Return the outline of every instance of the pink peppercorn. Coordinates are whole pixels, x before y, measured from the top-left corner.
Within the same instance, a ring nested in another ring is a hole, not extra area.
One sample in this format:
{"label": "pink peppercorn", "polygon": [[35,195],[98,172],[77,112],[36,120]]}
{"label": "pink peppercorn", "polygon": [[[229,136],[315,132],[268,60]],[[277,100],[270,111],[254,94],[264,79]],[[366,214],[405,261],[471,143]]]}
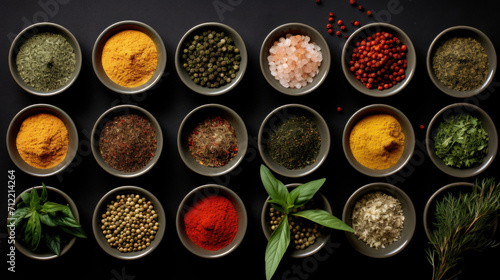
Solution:
{"label": "pink peppercorn", "polygon": [[406,53],[407,49],[406,45],[402,44],[398,37],[386,32],[378,32],[370,36],[355,43],[355,47],[351,56],[349,64],[349,70],[368,88],[376,88],[380,90],[388,89],[405,79],[405,70],[407,67]]}

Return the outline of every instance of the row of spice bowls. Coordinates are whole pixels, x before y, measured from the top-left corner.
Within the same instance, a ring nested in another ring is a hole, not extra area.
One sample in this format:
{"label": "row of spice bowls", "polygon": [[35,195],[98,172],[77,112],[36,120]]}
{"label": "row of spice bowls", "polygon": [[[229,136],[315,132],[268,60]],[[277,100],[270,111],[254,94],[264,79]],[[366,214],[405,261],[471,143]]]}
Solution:
{"label": "row of spice bowls", "polygon": [[[271,124],[277,125],[301,116],[306,116],[309,123],[317,124],[322,146],[318,154],[323,154],[314,161],[309,169],[305,168],[302,173],[293,170],[287,177],[299,177],[312,172],[325,160],[329,145],[329,132],[323,118],[309,107],[297,104],[292,104],[275,109],[264,121],[259,132],[259,149],[265,162],[273,169],[278,165],[266,156],[265,145],[275,130]],[[354,193],[345,206],[343,220],[350,225],[352,221],[353,204],[360,199],[361,195],[378,190],[397,198],[400,202],[406,223],[397,242],[392,243],[384,248],[375,249],[367,246],[354,237],[348,234],[348,238],[355,249],[367,255],[375,257],[387,257],[395,254],[404,248],[413,234],[415,219],[411,200],[399,189],[394,186],[376,183]],[[402,113],[393,107],[382,105],[371,105],[361,109],[353,115],[346,125],[343,138],[344,150],[349,151],[351,146],[347,144],[352,136],[352,130],[367,117],[388,116],[401,125],[401,132],[406,137],[403,146],[403,152],[392,167],[386,168],[385,172],[396,172],[408,161],[412,153],[414,137],[410,123]],[[110,204],[110,199],[124,192],[139,193],[144,194],[154,205],[159,217],[165,217],[158,200],[141,188],[126,187],[114,190],[101,199],[94,214],[93,223],[94,235],[105,251],[118,257],[128,259],[138,258],[146,255],[157,246],[164,230],[155,230],[155,237],[145,241],[148,247],[133,253],[110,249],[106,242],[112,242],[117,238],[110,233],[101,233],[103,229],[99,222],[105,207]],[[177,221],[178,233],[184,245],[193,253],[206,257],[219,257],[227,254],[236,248],[243,237],[246,226],[246,215],[243,204],[235,194],[221,186],[210,186],[231,200],[242,223],[237,226],[241,231],[236,232],[231,242],[223,248],[214,251],[205,249],[186,238],[185,222],[178,216]],[[182,130],[192,131],[194,127],[209,116],[222,117],[234,125],[238,137],[242,131],[246,138],[246,129],[237,130],[238,125],[245,127],[235,112],[224,106],[208,104],[193,110],[185,119],[179,129],[179,151],[187,153],[188,147],[187,133]],[[477,169],[471,169],[469,176],[482,171],[493,161],[498,143],[494,124],[484,111],[470,104],[456,104],[439,112],[428,127],[428,135],[432,135],[442,115],[448,116],[452,113],[470,113],[483,121],[490,140],[487,157]],[[136,106],[117,106],[104,113],[94,125],[93,152],[103,168],[108,164],[98,158],[98,143],[102,141],[96,136],[104,130],[107,122],[112,122],[117,117],[133,113],[137,113],[148,118],[155,119],[150,114]],[[23,119],[48,109],[52,113],[57,114],[67,122],[72,120],[54,106],[39,104],[27,108],[19,113],[9,126],[8,145],[13,161],[22,160],[19,155],[15,156],[15,137]],[[181,204],[178,215],[186,214],[190,207],[185,205],[199,199],[200,191],[213,194],[214,190],[209,191],[204,187],[189,194]],[[375,168],[365,168],[358,171],[373,176],[385,176],[383,172]],[[351,151],[346,153],[354,168],[360,168],[361,164],[355,165],[356,160]],[[120,176],[130,175],[123,171],[118,172],[109,168],[110,173]],[[137,176],[152,168],[152,165],[147,165],[137,172]],[[306,252],[313,251],[323,243],[317,242],[316,246],[311,246]],[[190,163],[206,169],[201,163],[193,161]],[[165,223],[164,219],[158,218],[160,226]],[[160,128],[154,120],[153,129]],[[274,171],[278,173],[286,169],[281,168]],[[377,129],[376,124],[367,130]],[[157,137],[156,144],[162,147]],[[68,163],[61,163],[61,169]],[[204,172],[199,169],[193,168],[197,172]],[[212,175],[217,174],[212,167]],[[161,137],[161,130],[156,135]],[[117,121],[124,126],[125,122]],[[54,174],[57,169],[47,175]],[[239,160],[233,159],[236,164]],[[184,156],[189,159],[189,154]],[[269,133],[269,137],[263,136]]]}
{"label": "row of spice bowls", "polygon": [[[427,128],[426,143],[429,156],[435,165],[445,173],[457,177],[470,177],[478,175],[494,161],[498,147],[498,137],[495,124],[485,111],[475,105],[464,103],[457,103],[447,106],[435,114]],[[331,143],[329,128],[323,117],[312,108],[299,104],[289,104],[278,107],[267,115],[260,126],[258,138],[258,149],[263,161],[273,171],[286,177],[301,177],[312,173],[324,163],[328,155]],[[374,177],[384,177],[398,172],[411,160],[415,144],[415,136],[411,122],[400,110],[385,104],[373,104],[360,109],[352,115],[345,125],[342,137],[342,145],[346,158],[353,168],[363,174]],[[140,176],[152,169],[162,154],[163,138],[160,124],[153,115],[141,107],[132,105],[120,105],[109,109],[98,118],[92,130],[91,147],[95,160],[107,172],[117,177],[128,178]],[[24,108],[14,116],[7,130],[7,149],[12,160],[18,168],[30,175],[43,177],[54,175],[64,170],[74,159],[79,144],[77,130],[70,116],[58,107],[47,104],[36,104]],[[179,126],[177,138],[178,153],[186,166],[196,173],[207,176],[218,176],[228,173],[239,165],[245,156],[248,144],[248,134],[243,119],[231,108],[218,104],[205,104],[194,109],[186,115]],[[478,123],[478,129],[483,135],[477,152],[469,158],[471,165],[452,165],[447,154],[437,153],[437,144],[443,136],[453,136],[455,132],[442,129],[443,123],[459,116],[467,116],[473,119],[470,124]],[[25,124],[31,119],[44,114],[53,115],[60,119],[67,132],[67,146],[47,146],[48,152],[66,150],[58,162],[46,167],[44,161],[49,158],[42,153],[37,157],[30,156],[34,147],[23,145],[19,140],[21,132],[28,135],[27,143],[45,140],[29,133],[30,126],[43,125],[38,123]],[[281,143],[281,139],[293,140],[293,144]],[[365,140],[377,138],[372,142]]]}
{"label": "row of spice bowls", "polygon": [[[347,81],[358,91],[374,97],[385,97],[398,93],[406,87],[414,75],[416,63],[416,53],[411,40],[404,31],[393,25],[384,23],[372,23],[357,29],[347,40],[343,48],[341,64]],[[153,28],[139,21],[121,21],[107,27],[98,37],[93,47],[92,60],[94,71],[99,79],[107,88],[122,94],[135,94],[152,88],[161,78],[167,62],[166,50],[161,37]],[[243,38],[232,28],[221,23],[209,22],[195,26],[186,32],[179,42],[175,54],[175,66],[179,77],[188,88],[201,94],[215,96],[231,91],[242,79],[248,63],[247,52]],[[67,89],[76,79],[80,71],[82,58],[78,41],[65,27],[52,23],[38,23],[26,28],[13,41],[9,55],[9,66],[14,79],[22,88],[31,93],[44,96],[55,95]],[[312,27],[299,23],[288,23],[275,28],[266,37],[261,47],[259,60],[263,76],[274,89],[285,94],[297,96],[306,94],[318,88],[328,76],[331,60],[329,48],[323,36]],[[496,53],[493,45],[487,36],[479,30],[466,26],[456,26],[443,31],[433,41],[427,53],[427,72],[437,88],[449,95],[462,98],[474,95],[484,90],[491,82],[496,71]],[[73,72],[62,87],[48,90],[40,90],[29,84],[18,68],[16,60],[25,41],[35,34],[46,32],[61,34],[73,47],[76,61]],[[450,49],[449,44],[460,44],[454,47],[470,49],[470,44],[475,44],[477,50],[466,52],[474,67],[463,65],[456,61],[457,67],[466,71],[472,68],[481,75],[474,75],[474,80],[465,79],[456,73],[442,73],[450,69],[436,65]],[[141,34],[140,44],[151,47],[149,51],[141,55],[149,57],[136,65],[118,51],[129,53],[135,49],[132,43],[136,44]],[[106,44],[115,44],[121,46],[116,53],[112,53],[111,47],[105,48]],[[455,42],[455,38],[469,38],[470,42]],[[218,58],[211,59],[206,53],[215,52]],[[139,75],[134,67],[142,73],[148,73],[144,77]],[[112,60],[113,55],[122,58]],[[453,80],[442,80],[451,76]]]}
{"label": "row of spice bowls", "polygon": [[[165,233],[167,221],[165,213],[160,201],[155,195],[143,188],[135,186],[121,186],[108,191],[96,204],[92,219],[92,232],[98,244],[104,252],[118,259],[131,260],[142,258],[153,252],[160,244]],[[244,203],[234,191],[225,186],[209,184],[197,187],[188,193],[179,204],[175,221],[179,240],[189,252],[204,258],[218,258],[226,256],[238,248],[245,236],[248,221]],[[405,221],[394,241],[384,247],[368,245],[367,241],[360,241],[357,235],[346,231],[346,236],[353,247],[362,254],[376,258],[383,258],[393,256],[405,248],[412,238],[416,222],[414,207],[410,199],[401,189],[387,183],[374,183],[358,188],[346,202],[342,219],[348,225],[353,227],[354,213],[359,210],[356,204],[368,194],[379,192],[397,199],[397,205],[404,215]],[[61,244],[61,252],[57,255],[42,244],[36,249],[32,251],[18,233],[15,247],[28,257],[39,260],[46,260],[56,258],[68,252],[78,238],[84,238],[87,236],[76,236]],[[305,248],[295,247],[288,251],[291,257],[299,258],[311,255],[321,249],[329,239],[330,231],[319,229],[316,236]],[[49,186],[47,196],[49,202],[69,205],[76,222],[80,222],[79,212],[73,200],[61,190]],[[263,204],[261,216],[261,225],[264,234],[268,239],[272,231],[269,216],[269,197]],[[214,226],[222,231],[209,230],[200,233],[200,223],[206,228],[207,218],[215,215],[222,215],[226,218],[213,220]],[[331,213],[330,205],[326,197],[319,193],[314,205]],[[31,193],[33,189],[39,193],[43,186],[37,186],[24,192]],[[21,203],[21,195],[16,198],[16,204]],[[287,187],[296,187],[301,184],[292,184]],[[85,226],[80,225],[85,235]],[[224,209],[216,213],[214,209]]]}
{"label": "row of spice bowls", "polygon": [[[162,241],[168,221],[160,201],[155,195],[143,188],[135,186],[123,186],[109,190],[96,204],[92,219],[92,232],[98,244],[104,252],[118,259],[131,260],[145,257],[154,251]],[[394,185],[379,182],[365,185],[356,190],[346,201],[342,215],[342,221],[356,232],[345,232],[348,241],[356,251],[369,257],[378,258],[392,257],[402,251],[412,239],[416,226],[416,215],[412,201],[404,191]],[[175,221],[178,237],[186,249],[195,255],[205,258],[218,258],[226,256],[237,249],[243,240],[246,232],[248,220],[244,203],[234,191],[225,186],[209,184],[195,188],[187,194],[179,204]],[[320,250],[329,240],[331,231],[325,228],[317,227],[310,228],[301,224],[308,231],[303,231],[299,228],[292,244],[287,253],[290,257],[301,258],[309,256]],[[474,184],[459,182],[444,186],[435,192],[427,201],[423,217],[423,224],[428,238],[433,226],[435,203],[448,193],[457,194],[471,191]],[[68,252],[79,236],[73,237],[63,242],[60,254],[55,254],[43,245],[32,251],[18,233],[15,247],[28,257],[39,260],[46,260],[56,258]],[[50,202],[69,206],[76,221],[80,222],[79,212],[73,200],[61,190],[48,186],[46,197]],[[269,239],[273,229],[273,222],[280,214],[272,210],[269,196],[263,205],[261,213],[261,225],[264,235]],[[328,198],[317,192],[311,206],[332,213]],[[205,233],[200,232],[200,222],[206,229],[208,217],[223,215],[225,219],[216,219],[211,222],[221,231],[209,230]],[[376,220],[379,214],[391,228],[391,232],[378,228],[371,217]],[[42,185],[24,191],[29,194],[34,190],[39,193],[42,189]],[[308,232],[305,238],[310,241],[302,242],[300,232]],[[16,198],[16,205],[26,198],[21,195]],[[302,184],[288,184],[287,187],[292,189]],[[382,236],[377,236],[379,232],[384,232]],[[365,236],[360,232],[369,232]],[[367,210],[371,215],[364,215]],[[86,228],[81,226],[84,233]],[[214,213],[215,209],[220,212]]]}

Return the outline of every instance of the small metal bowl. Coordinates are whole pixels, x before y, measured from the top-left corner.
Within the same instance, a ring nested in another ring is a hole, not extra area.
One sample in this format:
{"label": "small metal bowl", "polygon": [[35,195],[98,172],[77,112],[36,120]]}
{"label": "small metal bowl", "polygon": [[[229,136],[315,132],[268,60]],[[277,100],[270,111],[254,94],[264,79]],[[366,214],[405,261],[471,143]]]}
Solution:
{"label": "small metal bowl", "polygon": [[[190,89],[197,93],[209,96],[214,96],[223,94],[228,92],[237,86],[239,82],[243,79],[248,63],[248,56],[246,47],[243,39],[236,30],[224,24],[215,22],[207,22],[194,26],[185,33],[178,44],[175,55],[175,68],[182,82]],[[184,45],[196,35],[209,30],[223,32],[228,36],[233,39],[235,45],[239,50],[239,54],[241,55],[241,59],[239,69],[236,73],[236,77],[229,83],[217,88],[209,88],[197,84],[191,79],[189,74],[183,67],[182,51],[184,47]]]}
{"label": "small metal bowl", "polygon": [[[416,63],[416,52],[412,42],[408,35],[401,29],[393,25],[385,23],[372,23],[364,26],[352,33],[347,40],[343,48],[342,55],[342,68],[347,81],[358,91],[369,96],[376,97],[386,97],[391,96],[403,90],[410,82],[415,73]],[[375,88],[368,89],[363,83],[356,79],[355,74],[351,72],[349,62],[356,43],[361,39],[365,39],[369,36],[382,31],[391,33],[399,38],[403,44],[407,45],[407,51],[406,55],[407,63],[407,67],[405,73],[406,77],[391,88],[382,90]]]}
{"label": "small metal bowl", "polygon": [[[328,233],[320,236],[316,239],[315,243],[304,249],[298,250],[293,248],[291,243],[288,252],[289,256],[295,258],[304,258],[313,255],[317,252],[323,248],[330,239],[331,229],[325,228]],[[269,196],[263,206],[261,213],[261,226],[266,239],[270,240],[269,239],[272,233],[271,229],[269,225],[269,202],[270,198]],[[319,192],[314,196],[318,198],[318,208],[326,211],[332,215],[332,210],[330,204],[327,199],[324,195]],[[295,183],[286,185],[290,190],[302,184],[299,183]]]}
{"label": "small metal bowl", "polygon": [[400,201],[405,219],[404,222],[404,226],[399,239],[383,248],[376,249],[369,246],[363,241],[359,239],[354,233],[348,232],[345,233],[348,240],[352,247],[360,253],[369,257],[376,258],[385,258],[393,256],[402,251],[409,243],[414,233],[416,226],[416,215],[413,203],[408,195],[399,188],[393,185],[385,183],[372,183],[364,186],[355,191],[349,198],[346,203],[343,210],[342,220],[348,225],[352,227],[352,214],[355,204],[365,195],[372,192],[380,191],[386,194],[394,197]]}
{"label": "small metal bowl", "polygon": [[[70,116],[61,109],[55,106],[47,104],[35,104],[26,107],[17,113],[11,121],[7,130],[7,135],[6,139],[7,149],[10,157],[16,166],[24,172],[30,175],[40,177],[45,177],[58,174],[70,165],[76,155],[78,148],[78,132],[75,125]],[[29,117],[41,113],[46,113],[51,114],[59,118],[64,124],[68,132],[68,138],[69,140],[67,153],[65,159],[60,163],[58,165],[51,168],[43,169],[37,168],[30,165],[22,159],[16,145],[16,137],[24,120]]]}
{"label": "small metal bowl", "polygon": [[[307,94],[315,90],[325,81],[330,69],[331,61],[331,57],[329,47],[323,36],[314,28],[305,24],[299,23],[288,23],[279,26],[272,30],[266,37],[262,44],[259,58],[261,71],[265,79],[273,88],[282,93],[293,96],[298,96]],[[288,34],[309,36],[312,42],[316,43],[321,49],[323,59],[319,68],[319,73],[314,77],[312,82],[299,89],[295,88],[286,88],[280,84],[280,82],[271,75],[268,62],[269,50],[273,45],[274,42],[279,40],[282,37],[284,37]]]}
{"label": "small metal bowl", "polygon": [[[485,34],[479,30],[475,28],[467,26],[455,26],[446,29],[437,35],[431,44],[428,50],[426,60],[426,65],[429,76],[436,87],[447,95],[458,98],[464,98],[476,95],[486,89],[490,85],[494,78],[497,66],[497,58],[495,49],[493,44]],[[480,42],[482,46],[483,46],[488,57],[488,74],[484,83],[479,88],[468,91],[461,91],[449,88],[442,83],[436,76],[433,69],[432,61],[436,51],[444,42],[455,37],[468,37],[473,38]]]}
{"label": "small metal bowl", "polygon": [[[243,202],[235,192],[228,188],[220,185],[212,184],[206,184],[198,187],[189,192],[180,203],[176,216],[176,229],[180,240],[187,250],[196,255],[205,258],[217,258],[225,256],[236,250],[236,249],[242,241],[245,235],[247,227],[247,213]],[[193,206],[193,204],[202,199],[213,195],[219,195],[227,198],[231,202],[235,209],[238,217],[238,230],[233,240],[225,247],[215,251],[207,250],[195,244],[187,235],[184,222],[184,216],[189,209]]]}
{"label": "small metal bowl", "polygon": [[[28,26],[17,35],[12,43],[9,52],[9,68],[12,75],[17,84],[26,91],[37,96],[51,96],[59,94],[69,88],[76,80],[80,72],[82,64],[82,55],[80,46],[75,36],[63,26],[54,23],[42,22]],[[16,58],[22,44],[27,40],[37,34],[44,33],[42,32],[47,32],[61,35],[70,43],[74,50],[76,62],[75,66],[75,70],[66,84],[60,88],[49,91],[40,91],[32,87],[25,83],[19,74],[16,64]]]}
{"label": "small metal bowl", "polygon": [[[20,241],[16,240],[15,244],[16,249],[26,256],[33,259],[40,260],[48,260],[52,259],[57,258],[67,253],[74,244],[77,238],[73,237],[62,247],[60,251],[60,255],[55,254],[47,248],[44,250],[40,250],[39,248],[43,246],[41,242],[40,245],[36,252],[33,252]],[[71,209],[73,215],[78,222],[80,222],[79,212],[75,203],[67,194],[60,190],[54,187],[46,186],[48,194],[48,201],[58,203],[65,205],[69,205]],[[36,186],[28,189],[23,192],[30,192],[33,188],[37,190],[40,196],[43,186]],[[10,236],[19,234],[23,233],[20,230],[15,232],[11,232],[11,228],[7,227],[8,232]],[[22,202],[20,194],[15,201],[15,205]],[[14,230],[18,230],[17,228]]]}
{"label": "small metal bowl", "polygon": [[[313,109],[307,106],[299,104],[287,104],[279,107],[270,112],[263,121],[260,127],[258,137],[258,150],[264,162],[272,171],[284,176],[291,177],[301,177],[310,174],[320,167],[327,157],[330,147],[330,134],[328,126],[326,122],[320,114]],[[267,143],[275,127],[294,116],[305,116],[312,119],[317,124],[321,139],[321,147],[314,163],[303,168],[299,169],[289,169],[273,160],[269,154]]]}
{"label": "small metal bowl", "polygon": [[[158,160],[161,154],[163,143],[163,137],[161,128],[158,122],[153,115],[146,110],[138,106],[132,105],[118,105],[107,110],[97,120],[92,130],[91,149],[95,159],[100,166],[108,173],[121,178],[133,178],[142,175],[151,170]],[[148,164],[141,169],[133,172],[126,172],[113,168],[106,163],[100,152],[99,145],[100,134],[104,128],[106,123],[110,121],[115,117],[127,114],[137,114],[147,119],[152,125],[155,130],[157,145],[155,154]]]}
{"label": "small metal bowl", "polygon": [[[124,260],[135,260],[146,256],[156,249],[159,245],[164,235],[166,224],[166,218],[164,210],[159,200],[150,192],[143,188],[135,186],[122,186],[113,189],[106,193],[98,202],[93,213],[92,220],[92,226],[94,237],[101,248],[110,255],[116,258]],[[144,197],[151,202],[158,216],[159,227],[153,240],[151,241],[149,246],[142,250],[134,252],[120,252],[117,248],[111,247],[101,229],[101,224],[102,214],[106,213],[107,204],[114,200],[117,195],[126,195],[128,194],[137,194]]]}
{"label": "small metal bowl", "polygon": [[[167,62],[167,53],[163,42],[160,36],[153,28],[146,24],[138,21],[127,20],[115,23],[106,28],[98,37],[94,45],[92,52],[92,63],[94,71],[99,80],[109,89],[118,93],[125,94],[137,94],[148,90],[154,87],[162,78]],[[135,87],[125,87],[118,84],[111,80],[104,71],[102,64],[102,53],[104,46],[109,38],[118,33],[126,30],[134,30],[142,32],[149,36],[155,44],[157,51],[157,64],[156,69],[151,78],[145,84]]]}
{"label": "small metal bowl", "polygon": [[[461,178],[476,176],[482,172],[490,166],[494,160],[498,149],[498,134],[494,122],[484,110],[474,105],[467,103],[456,103],[447,106],[440,110],[432,119],[427,129],[426,136],[426,147],[430,158],[437,168],[449,175]],[[436,156],[434,145],[434,138],[438,131],[440,123],[453,114],[469,114],[479,119],[482,123],[485,130],[488,134],[489,139],[488,146],[488,152],[481,164],[470,168],[457,168],[446,165],[441,159]]]}
{"label": "small metal bowl", "polygon": [[[383,104],[372,104],[360,109],[351,116],[345,126],[342,138],[342,144],[345,156],[349,162],[355,169],[364,174],[373,177],[383,177],[391,175],[402,169],[410,160],[413,154],[415,145],[415,137],[413,128],[408,118],[399,110],[391,106]],[[390,168],[378,170],[369,168],[364,166],[355,159],[350,148],[350,135],[353,128],[359,121],[368,116],[375,114],[388,114],[394,116],[401,126],[402,131],[405,136],[404,151],[397,163]]]}
{"label": "small metal bowl", "polygon": [[[246,153],[248,145],[248,136],[245,124],[242,118],[233,110],[223,105],[217,104],[205,104],[194,109],[184,118],[180,125],[177,136],[177,147],[181,158],[188,168],[199,174],[207,176],[217,176],[225,174],[232,171],[234,169],[241,163]],[[211,167],[202,165],[196,161],[189,150],[188,141],[189,134],[190,134],[197,124],[210,117],[215,117],[219,116],[229,121],[235,130],[238,143],[238,151],[234,158],[225,165],[221,167]]]}

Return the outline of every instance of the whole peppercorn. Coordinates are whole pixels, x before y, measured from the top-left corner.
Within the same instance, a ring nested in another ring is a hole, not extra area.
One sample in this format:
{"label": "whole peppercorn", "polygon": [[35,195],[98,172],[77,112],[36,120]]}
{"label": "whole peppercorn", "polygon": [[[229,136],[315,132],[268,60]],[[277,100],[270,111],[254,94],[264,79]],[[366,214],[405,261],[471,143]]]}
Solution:
{"label": "whole peppercorn", "polygon": [[184,69],[189,73],[190,77],[193,81],[201,86],[212,88],[217,88],[231,82],[239,68],[241,57],[239,50],[234,43],[233,39],[221,32],[217,32],[212,30],[208,30],[192,37],[192,40],[185,42],[182,56]]}
{"label": "whole peppercorn", "polygon": [[328,31],[328,33],[333,33],[333,29],[329,28]]}
{"label": "whole peppercorn", "polygon": [[371,16],[372,14],[373,13],[369,10],[366,12],[368,16]]}
{"label": "whole peppercorn", "polygon": [[326,27],[327,29],[331,29],[332,28],[331,24],[327,24]]}
{"label": "whole peppercorn", "polygon": [[338,20],[337,23],[339,26],[343,25],[343,21],[342,20]]}
{"label": "whole peppercorn", "polygon": [[339,32],[338,30],[336,33],[337,36],[340,36],[341,34],[340,30]]}
{"label": "whole peppercorn", "polygon": [[368,88],[376,88],[380,90],[391,88],[392,86],[405,79],[405,70],[407,66],[406,54],[407,48],[397,37],[387,32],[377,32],[371,36],[356,42],[349,64],[349,69],[355,76],[359,80]]}
{"label": "whole peppercorn", "polygon": [[328,21],[331,22],[333,22],[333,17],[329,17]]}

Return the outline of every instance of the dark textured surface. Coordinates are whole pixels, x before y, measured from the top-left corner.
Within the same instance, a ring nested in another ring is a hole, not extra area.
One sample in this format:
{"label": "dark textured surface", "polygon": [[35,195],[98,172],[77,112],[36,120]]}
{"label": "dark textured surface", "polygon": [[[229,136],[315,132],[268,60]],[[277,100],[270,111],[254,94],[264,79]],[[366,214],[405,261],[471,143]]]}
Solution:
{"label": "dark textured surface", "polygon": [[[388,259],[372,259],[359,254],[349,245],[343,232],[334,232],[327,247],[312,257],[301,259],[284,258],[273,279],[431,279],[431,267],[427,261],[424,249],[428,246],[422,223],[422,214],[427,200],[437,189],[449,183],[461,181],[472,182],[475,178],[460,179],[448,176],[434,166],[425,151],[425,129],[420,129],[420,125],[427,125],[435,113],[447,105],[463,101],[479,105],[499,124],[500,116],[498,109],[500,82],[496,78],[490,87],[480,95],[465,100],[449,97],[435,88],[426,71],[425,58],[430,43],[439,32],[453,25],[468,25],[478,28],[488,35],[496,47],[500,46],[497,27],[500,22],[497,1],[437,1],[395,0],[358,2],[374,12],[370,18],[346,1],[323,1],[318,5],[313,0],[275,1],[214,0],[208,1],[81,1],[57,0],[19,1],[5,0],[0,3],[0,54],[3,58],[0,67],[1,94],[0,131],[5,132],[10,121],[19,110],[31,104],[48,103],[60,107],[72,117],[79,132],[80,146],[73,164],[59,176],[40,178],[30,176],[17,169],[8,156],[4,141],[0,153],[0,172],[4,173],[0,195],[0,247],[2,279],[28,279],[33,276],[55,279],[234,279],[243,278],[264,279],[264,253],[267,241],[260,227],[260,210],[267,196],[259,178],[259,167],[262,162],[257,149],[257,133],[262,120],[275,108],[287,103],[300,103],[316,109],[328,123],[332,139],[330,152],[325,162],[317,171],[305,177],[292,179],[277,176],[286,184],[326,177],[326,182],[321,191],[329,199],[334,215],[341,218],[343,207],[349,196],[360,187],[371,182],[389,182],[403,189],[413,201],[417,215],[417,226],[414,237],[402,253]],[[27,188],[44,183],[62,190],[71,196],[78,206],[82,223],[89,237],[78,241],[64,257],[49,261],[34,261],[15,251],[15,273],[8,272],[7,255],[10,251],[5,226],[8,195],[7,170],[16,170],[15,192],[17,196]],[[417,53],[417,72],[406,89],[394,96],[383,98],[368,97],[354,90],[342,73],[340,57],[345,38],[327,34],[328,12],[335,12],[334,20],[342,19],[346,24],[348,34],[354,30],[349,20],[359,20],[362,25],[374,21],[388,22],[401,28],[411,37]],[[99,34],[112,23],[128,19],[142,21],[155,29],[162,37],[168,53],[167,64],[163,78],[155,88],[139,95],[120,95],[107,89],[95,76],[91,62],[92,47]],[[9,72],[7,58],[11,41],[27,24],[46,20],[63,25],[73,33],[80,43],[84,60],[79,78],[73,86],[62,94],[51,97],[38,97],[23,91],[14,81]],[[166,212],[167,228],[162,243],[153,253],[140,260],[125,261],[112,258],[98,246],[92,234],[91,217],[98,200],[108,191],[123,184],[143,187],[159,198]],[[191,27],[207,21],[221,22],[234,28],[245,39],[249,60],[245,77],[235,89],[221,96],[204,96],[191,91],[182,83],[175,71],[173,56],[180,38]],[[248,214],[248,228],[245,238],[239,248],[228,256],[218,259],[203,259],[191,253],[182,246],[175,229],[175,215],[182,198],[192,189],[207,182],[228,186],[244,200]],[[416,142],[414,157],[401,172],[386,178],[373,178],[363,175],[350,166],[343,153],[341,142],[342,131],[349,117],[360,108],[373,103],[385,103],[398,108],[409,118],[415,130]],[[90,150],[90,133],[97,118],[110,107],[124,103],[138,105],[150,111],[160,123],[164,136],[163,153],[154,168],[140,178],[127,179],[114,177],[103,170],[95,161]],[[260,71],[259,60],[260,47],[269,31],[286,22],[300,22],[313,26],[327,39],[332,57],[332,65],[327,79],[316,91],[304,96],[295,97],[281,94],[268,85]],[[196,174],[184,165],[177,151],[176,140],[178,128],[183,118],[194,108],[205,103],[218,103],[229,106],[241,116],[247,125],[249,140],[247,155],[239,167],[228,175],[212,178]],[[499,248],[487,252],[468,256],[463,263],[464,272],[457,279],[492,279],[497,277]],[[498,158],[480,177],[500,175]],[[335,111],[340,105],[342,112]]]}

